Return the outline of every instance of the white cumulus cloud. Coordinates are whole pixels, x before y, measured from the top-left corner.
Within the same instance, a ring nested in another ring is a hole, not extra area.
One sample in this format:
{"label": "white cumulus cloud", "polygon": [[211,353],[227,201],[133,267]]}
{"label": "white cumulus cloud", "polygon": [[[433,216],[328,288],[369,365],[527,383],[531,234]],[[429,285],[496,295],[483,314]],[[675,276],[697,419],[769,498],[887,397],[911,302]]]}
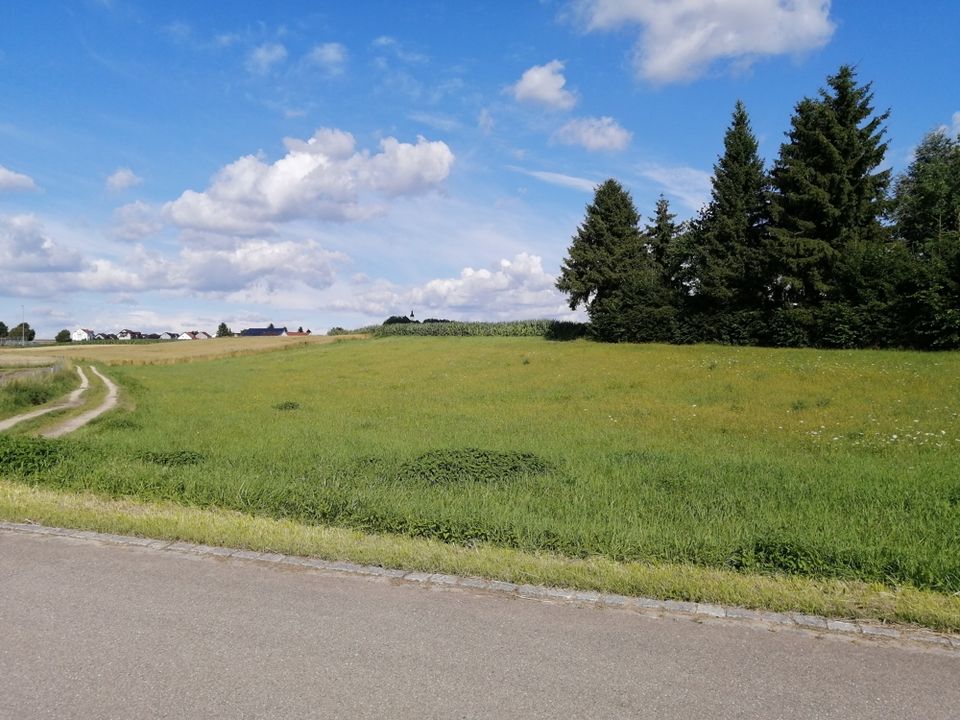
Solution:
{"label": "white cumulus cloud", "polygon": [[522,251],[511,260],[503,259],[494,267],[477,269],[465,267],[457,278],[435,279],[406,293],[404,298],[411,307],[422,308],[421,313],[428,311],[432,314],[448,314],[459,318],[480,319],[512,318],[525,319],[562,316],[570,313],[565,298],[554,286],[556,278],[543,270],[541,257]]}
{"label": "white cumulus cloud", "polygon": [[640,35],[634,50],[634,64],[639,75],[655,83],[667,83],[695,79],[717,60],[735,61],[740,68],[760,57],[799,53],[821,47],[829,41],[836,27],[829,17],[830,0],[614,0],[582,0],[578,5],[577,17],[587,30],[613,30],[633,25],[640,27]]}
{"label": "white cumulus cloud", "polygon": [[82,260],[78,253],[57,243],[47,232],[42,222],[31,213],[22,215],[0,216],[0,267],[6,273],[49,273],[75,270],[81,268]]}
{"label": "white cumulus cloud", "polygon": [[326,250],[313,241],[291,241],[271,242],[252,240],[228,249],[198,249],[184,248],[173,274],[175,284],[204,292],[229,292],[248,288],[256,284],[262,287],[282,287],[296,281],[311,288],[326,288],[334,282],[336,265],[347,260],[345,254]]}
{"label": "white cumulus cloud", "polygon": [[135,241],[157,233],[164,228],[158,209],[142,201],[138,200],[120,207],[113,211],[113,231],[116,236],[122,239]]}
{"label": "white cumulus cloud", "polygon": [[0,165],[0,191],[27,190],[35,190],[37,186],[32,178],[24,174],[18,173]]}
{"label": "white cumulus cloud", "polygon": [[249,55],[246,62],[246,67],[249,72],[254,75],[263,76],[269,73],[275,65],[283,62],[287,56],[287,50],[282,44],[274,43],[267,43],[253,49]]}
{"label": "white cumulus cloud", "polygon": [[403,288],[384,280],[371,281],[364,277],[345,285],[334,286],[332,297],[321,303],[326,309],[375,317],[408,312],[413,308],[418,318],[437,317],[465,320],[492,320],[558,318],[569,319],[577,315],[570,311],[565,298],[554,286],[555,277],[544,270],[540,256],[527,252],[519,252],[511,259],[502,259],[489,268],[465,267],[457,277],[432,279],[420,285]]}
{"label": "white cumulus cloud", "polygon": [[574,119],[564,125],[555,132],[553,136],[554,141],[569,145],[580,145],[591,151],[612,151],[623,150],[630,142],[632,134],[617,123],[613,118],[605,116],[597,118],[592,117]]}
{"label": "white cumulus cloud", "polygon": [[519,102],[529,102],[541,104],[556,109],[570,109],[576,104],[577,98],[575,94],[565,88],[566,80],[562,72],[564,68],[564,62],[557,60],[552,60],[544,65],[531,67],[523,73],[519,81],[510,88],[515,99]]}
{"label": "white cumulus cloud", "polygon": [[133,187],[142,183],[142,178],[138,176],[130,169],[125,167],[119,168],[107,178],[106,183],[108,189],[115,192],[124,190]]}
{"label": "white cumulus cloud", "polygon": [[[415,144],[403,143],[390,136],[380,141],[380,152],[357,151],[352,134],[337,129],[321,128],[309,140],[285,139],[287,155],[270,164],[260,156],[245,156],[222,168],[204,192],[188,190],[164,208],[169,219],[180,227],[239,235],[251,235],[270,231],[272,223],[302,218],[342,221],[363,219],[384,211],[383,198],[420,194],[438,186],[449,175],[455,155],[442,141],[429,141],[420,136]],[[371,195],[380,196],[380,201],[371,200]]]}

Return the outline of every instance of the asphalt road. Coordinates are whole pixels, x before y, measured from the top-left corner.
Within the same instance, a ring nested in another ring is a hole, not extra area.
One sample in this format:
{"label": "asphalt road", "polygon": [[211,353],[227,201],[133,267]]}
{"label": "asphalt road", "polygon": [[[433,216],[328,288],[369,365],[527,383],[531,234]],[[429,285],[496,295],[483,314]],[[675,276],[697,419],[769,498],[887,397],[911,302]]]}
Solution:
{"label": "asphalt road", "polygon": [[188,555],[91,541],[0,531],[0,718],[643,718],[767,719],[960,718],[960,653],[724,621],[698,623],[688,619],[443,589],[235,559]]}

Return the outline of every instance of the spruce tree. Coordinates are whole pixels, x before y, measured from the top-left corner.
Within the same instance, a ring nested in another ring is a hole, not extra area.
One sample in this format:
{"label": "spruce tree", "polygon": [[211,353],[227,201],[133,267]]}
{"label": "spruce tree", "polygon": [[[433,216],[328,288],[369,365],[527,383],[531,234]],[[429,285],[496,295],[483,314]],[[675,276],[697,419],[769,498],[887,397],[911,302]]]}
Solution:
{"label": "spruce tree", "polygon": [[621,319],[621,335],[617,339],[635,342],[671,342],[675,337],[680,294],[678,285],[677,242],[683,227],[674,222],[676,215],[670,212],[669,201],[661,195],[656,205],[655,214],[641,234],[641,250],[626,260],[619,297],[619,312]]}
{"label": "spruce tree", "polygon": [[941,130],[927,135],[916,149],[914,160],[896,182],[891,212],[895,233],[909,251],[913,261],[912,288],[900,292],[900,316],[903,320],[905,344],[928,348],[949,349],[960,347],[960,138],[954,139]]}
{"label": "spruce tree", "polygon": [[960,139],[955,139],[939,129],[927,135],[917,147],[911,164],[895,183],[891,215],[895,223],[897,235],[904,240],[912,251],[919,256],[928,256],[940,247],[960,239]]}
{"label": "spruce tree", "polygon": [[757,310],[765,303],[769,294],[768,264],[766,260],[769,213],[769,183],[744,104],[738,100],[724,138],[724,151],[713,169],[711,200],[695,223],[690,246],[690,268],[692,285],[695,290],[694,305],[702,311],[714,313],[728,311]]}
{"label": "spruce tree", "polygon": [[877,169],[883,160],[887,147],[884,124],[890,112],[873,115],[871,84],[857,85],[854,68],[842,65],[837,74],[827,78],[827,88],[821,89],[818,99],[805,98],[796,105],[789,132],[772,171],[773,195],[773,236],[778,257],[778,287],[782,301],[789,305],[817,306],[829,301],[845,300],[856,288],[845,282],[840,264],[845,253],[870,252],[884,237],[881,221],[891,171]]}
{"label": "spruce tree", "polygon": [[613,341],[623,339],[626,333],[623,311],[625,279],[633,272],[645,251],[639,227],[640,217],[628,192],[615,180],[609,179],[596,189],[593,202],[587,206],[585,219],[573,238],[556,284],[557,288],[568,295],[570,309],[575,309],[581,304],[586,307],[594,335],[599,339]]}

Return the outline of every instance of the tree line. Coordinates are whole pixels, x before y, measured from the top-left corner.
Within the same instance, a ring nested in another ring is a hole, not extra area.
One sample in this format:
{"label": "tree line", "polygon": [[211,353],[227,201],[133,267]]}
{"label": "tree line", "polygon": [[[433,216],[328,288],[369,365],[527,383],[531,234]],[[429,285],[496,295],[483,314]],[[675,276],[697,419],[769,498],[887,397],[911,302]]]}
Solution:
{"label": "tree line", "polygon": [[815,98],[805,98],[796,104],[788,133],[770,170],[762,159],[743,102],[737,102],[713,173],[710,200],[693,219],[679,223],[662,195],[648,224],[643,225],[629,193],[613,178],[599,186],[571,243],[556,284],[567,295],[571,309],[585,305],[593,336],[604,341],[753,344],[774,346],[960,348],[960,139],[938,129],[922,139],[906,172],[895,178],[883,164],[888,145],[885,124],[890,112],[874,113],[871,83],[859,84],[853,67],[842,66]]}
{"label": "tree line", "polygon": [[29,323],[23,322],[9,329],[5,323],[0,320],[0,340],[18,341],[32,341],[35,337],[35,330],[30,327]]}

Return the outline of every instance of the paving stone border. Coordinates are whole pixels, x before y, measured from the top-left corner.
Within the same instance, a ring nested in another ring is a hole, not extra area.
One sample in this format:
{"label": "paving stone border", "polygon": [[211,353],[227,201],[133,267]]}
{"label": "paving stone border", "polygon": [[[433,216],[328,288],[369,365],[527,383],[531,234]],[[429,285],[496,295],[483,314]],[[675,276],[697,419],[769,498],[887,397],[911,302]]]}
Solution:
{"label": "paving stone border", "polygon": [[0,531],[62,537],[189,554],[231,558],[239,560],[281,564],[314,569],[328,572],[380,578],[426,586],[488,592],[528,599],[566,602],[574,604],[629,610],[701,621],[716,619],[743,621],[774,627],[787,627],[816,632],[860,637],[864,639],[905,641],[960,653],[960,635],[853,620],[844,620],[800,613],[783,613],[693,602],[665,600],[507,582],[474,577],[393,569],[341,561],[329,561],[315,558],[212,546],[181,541],[171,541],[0,521]]}

